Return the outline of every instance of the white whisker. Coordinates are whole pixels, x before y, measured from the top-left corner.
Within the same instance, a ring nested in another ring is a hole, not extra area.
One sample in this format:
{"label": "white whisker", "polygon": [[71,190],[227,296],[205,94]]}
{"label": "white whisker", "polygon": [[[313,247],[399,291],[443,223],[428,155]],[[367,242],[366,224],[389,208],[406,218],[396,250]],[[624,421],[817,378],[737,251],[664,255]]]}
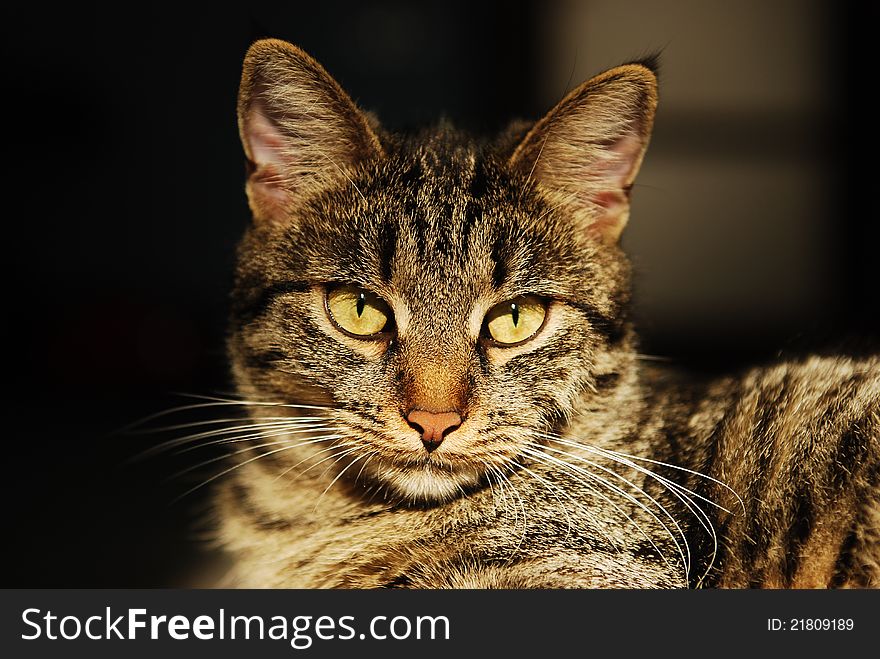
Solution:
{"label": "white whisker", "polygon": [[244,442],[265,437],[271,437],[289,435],[294,435],[318,432],[330,430],[338,432],[339,429],[335,426],[322,425],[303,428],[297,427],[289,428],[279,427],[274,429],[270,428],[271,432],[260,431],[239,436],[233,434],[233,436],[201,443],[178,450],[176,454],[181,454],[201,448],[210,446],[230,444]]}
{"label": "white whisker", "polygon": [[[607,533],[603,527],[607,526],[607,523],[601,523],[597,516],[585,505],[575,499],[563,489],[559,486],[548,481],[524,466],[514,462],[514,464],[541,481],[548,487],[552,487],[564,496],[576,507],[583,511],[583,512],[596,527],[608,542],[616,551],[620,552],[621,548],[618,543]],[[597,493],[595,488],[589,484],[581,482],[581,484],[594,493]],[[569,515],[569,530],[571,526],[571,519]],[[563,507],[567,517],[569,512]]]}
{"label": "white whisker", "polygon": [[267,452],[237,464],[209,478],[198,485],[188,490],[173,501],[178,501],[201,488],[222,477],[236,470],[256,461],[278,453],[296,448],[295,444],[294,446],[287,446]]}
{"label": "white whisker", "polygon": [[544,485],[547,490],[554,496],[565,515],[567,520],[567,529],[566,538],[570,536],[572,531],[572,520],[567,508],[563,505],[562,501],[555,490],[560,488],[553,486],[545,479],[531,470],[515,461],[511,461],[511,464],[521,470],[530,475]]}
{"label": "white whisker", "polygon": [[[712,482],[722,487],[728,491],[735,497],[742,508],[744,516],[746,513],[746,509],[742,499],[735,490],[725,483],[708,475],[687,468],[672,464],[648,458],[627,454],[617,451],[608,450],[608,452],[634,460],[642,461],[685,472]],[[707,500],[707,501],[733,515],[733,513],[725,508],[714,502]]]}
{"label": "white whisker", "polygon": [[[330,451],[335,451],[340,448],[344,448],[352,446],[349,442],[340,442],[310,454],[278,474],[273,480],[273,482],[277,481],[304,463],[309,461],[321,454]],[[294,480],[300,476],[306,473],[312,468],[335,456],[335,452],[326,458],[312,465],[303,471],[295,475]],[[344,435],[338,435],[333,439],[344,439]]]}
{"label": "white whisker", "polygon": [[[545,458],[562,467],[581,474],[616,492],[651,516],[668,534],[681,555],[682,562],[686,572],[690,563],[685,559],[685,554],[673,532],[668,528],[664,522],[643,503],[621,488],[601,477],[586,470],[549,455],[541,451],[537,451],[529,447],[522,447],[525,453],[532,456]],[[664,561],[671,567],[664,554],[650,537],[633,519],[618,507],[618,511],[625,515],[641,532],[655,549]],[[667,511],[648,495],[647,496],[667,514],[671,517]],[[619,478],[624,478],[615,472],[605,469],[611,474]],[[546,449],[553,450],[549,447],[545,447],[535,444],[535,446]],[[615,505],[610,499],[606,499],[610,504]]]}
{"label": "white whisker", "polygon": [[[499,470],[496,469],[496,473],[503,478],[505,482],[511,489],[519,504],[519,509],[522,514],[522,525],[523,529],[518,543],[508,559],[508,565],[512,562],[521,549],[527,534],[528,526],[527,510],[521,495],[516,487],[509,477]],[[514,505],[515,516],[514,523],[514,529],[517,525],[519,515]]]}
{"label": "white whisker", "polygon": [[[153,455],[187,444],[195,444],[201,440],[228,435],[236,438],[238,432],[256,430],[256,433],[247,434],[240,437],[258,437],[263,436],[262,429],[275,431],[280,430],[295,433],[303,432],[312,429],[330,428],[332,426],[316,425],[304,428],[305,424],[298,423],[292,424],[277,422],[270,423],[246,424],[233,427],[208,431],[173,439],[149,448],[133,457],[132,460],[144,459]],[[224,441],[218,442],[200,442],[196,447],[213,445]]]}
{"label": "white whisker", "polygon": [[[711,570],[717,557],[718,545],[717,533],[710,517],[691,497],[695,497],[731,515],[735,514],[723,506],[651,470],[636,464],[633,460],[638,460],[683,471],[716,483],[730,491],[738,500],[745,511],[743,502],[736,492],[724,483],[702,473],[660,461],[584,444],[549,435],[538,433],[542,437],[563,445],[596,453],[625,465],[653,479],[668,489],[695,517],[700,525],[711,538],[712,546],[710,557],[704,572],[697,582],[699,586]],[[573,458],[583,461],[582,457],[569,454]]]}
{"label": "white whisker", "polygon": [[332,408],[324,406],[306,405],[261,401],[238,400],[195,394],[179,394],[183,397],[206,401],[206,402],[184,405],[157,412],[125,426],[117,432],[123,433],[130,432],[135,429],[143,426],[156,419],[188,411],[219,407],[278,407],[290,409],[303,409],[330,412],[336,411]]}
{"label": "white whisker", "polygon": [[[291,448],[295,448],[325,441],[339,437],[336,435],[327,435],[298,441],[292,444],[290,440],[284,440],[249,446],[233,452],[212,458],[186,468],[168,477],[170,481],[191,472],[214,463],[227,460],[241,454],[261,448],[285,444]],[[267,439],[272,438],[274,434],[267,434],[262,437]],[[288,433],[275,433],[280,436]]]}
{"label": "white whisker", "polygon": [[[691,556],[690,549],[686,535],[674,516],[657,500],[634,483],[622,475],[609,468],[581,457],[580,461],[594,468],[596,468],[620,480],[630,486],[638,493],[644,496],[669,518],[672,524],[680,534],[685,547],[687,558],[682,554],[682,559],[689,570]],[[613,488],[621,494],[627,496],[629,495],[624,490],[613,485],[600,478],[600,482],[605,483],[609,487]],[[643,506],[644,510],[650,513],[672,536],[672,533],[660,519],[652,514],[647,506]],[[551,447],[543,447],[546,449],[566,456],[571,458],[571,454]],[[681,547],[673,536],[673,540],[681,552]],[[637,501],[633,496],[632,501]]]}
{"label": "white whisker", "polygon": [[[736,492],[723,482],[705,474],[687,468],[656,460],[624,453],[566,439],[543,433],[532,432],[536,435],[554,442],[578,449],[586,450],[600,454],[611,459],[641,461],[685,472],[707,480],[722,486],[735,496],[745,512],[745,508],[742,500]],[[642,472],[650,474],[658,479],[662,479],[680,489],[730,514],[735,514],[723,506],[693,491],[650,470]],[[645,469],[629,462],[625,463],[636,469]]]}
{"label": "white whisker", "polygon": [[[316,501],[313,510],[313,512],[317,511],[318,505],[323,497],[330,489],[343,475],[350,467],[360,460],[365,458],[366,454],[365,455],[357,456],[344,467],[323,491]],[[348,454],[357,450],[358,446],[350,450]]]}
{"label": "white whisker", "polygon": [[[225,424],[226,423],[244,423],[252,421],[251,417],[243,416],[231,417],[196,421],[165,426],[144,428],[131,430],[129,434],[149,434],[170,432],[178,430],[204,426]],[[287,416],[261,416],[259,420],[267,422],[279,422],[283,421],[302,422],[312,421],[322,417],[310,416],[297,417]]]}

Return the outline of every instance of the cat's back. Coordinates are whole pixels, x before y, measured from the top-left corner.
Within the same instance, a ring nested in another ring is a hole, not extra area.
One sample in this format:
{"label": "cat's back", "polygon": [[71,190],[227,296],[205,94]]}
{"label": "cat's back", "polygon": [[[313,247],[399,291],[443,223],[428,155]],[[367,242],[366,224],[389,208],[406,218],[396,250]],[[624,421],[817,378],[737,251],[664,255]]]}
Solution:
{"label": "cat's back", "polygon": [[684,459],[686,466],[726,483],[730,490],[706,479],[692,478],[693,487],[731,512],[719,511],[716,524],[723,541],[714,576],[716,585],[734,587],[788,587],[867,586],[880,584],[880,381],[880,357],[809,357],[749,370],[738,377],[728,377],[689,388],[667,375],[654,378],[657,401],[664,400],[672,412],[666,426],[669,453]]}

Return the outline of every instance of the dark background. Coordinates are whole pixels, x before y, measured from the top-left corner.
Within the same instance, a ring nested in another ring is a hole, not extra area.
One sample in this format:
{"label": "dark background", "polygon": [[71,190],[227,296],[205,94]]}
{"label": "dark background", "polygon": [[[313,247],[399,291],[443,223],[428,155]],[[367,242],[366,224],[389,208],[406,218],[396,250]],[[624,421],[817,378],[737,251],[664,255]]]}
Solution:
{"label": "dark background", "polygon": [[234,107],[242,56],[253,39],[274,35],[297,43],[321,61],[362,106],[376,111],[387,125],[404,130],[444,115],[473,130],[497,130],[513,117],[537,117],[560,99],[567,88],[604,68],[662,48],[664,66],[655,138],[636,188],[632,220],[623,242],[638,266],[636,313],[644,334],[643,351],[701,370],[720,371],[808,349],[865,350],[878,333],[877,215],[873,161],[876,151],[874,110],[867,97],[875,60],[860,28],[876,20],[839,2],[748,2],[542,2],[327,2],[196,10],[173,6],[116,13],[80,7],[2,9],[4,192],[6,423],[3,429],[4,586],[172,586],[197,563],[205,490],[173,502],[197,480],[167,476],[212,455],[192,453],[129,463],[125,461],[162,437],[112,432],[147,415],[188,401],[174,392],[205,394],[230,391],[223,349],[226,309],[235,244],[248,219]]}

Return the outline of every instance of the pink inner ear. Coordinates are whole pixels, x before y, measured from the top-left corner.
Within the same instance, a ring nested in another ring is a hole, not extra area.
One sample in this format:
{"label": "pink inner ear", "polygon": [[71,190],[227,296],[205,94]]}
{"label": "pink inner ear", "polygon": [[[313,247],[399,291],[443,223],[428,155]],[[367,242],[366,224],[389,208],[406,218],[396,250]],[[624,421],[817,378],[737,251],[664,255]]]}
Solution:
{"label": "pink inner ear", "polygon": [[619,237],[626,222],[628,211],[628,201],[625,192],[619,190],[598,193],[592,196],[591,200],[597,206],[602,209],[596,218],[589,226],[587,230],[589,233],[611,241],[616,241]]}
{"label": "pink inner ear", "polygon": [[288,192],[284,184],[285,178],[284,173],[285,141],[277,126],[263,113],[261,104],[255,103],[249,110],[246,116],[244,134],[250,158],[256,168],[251,177],[251,183],[254,194],[261,200],[266,211],[271,214],[281,212],[286,205]]}
{"label": "pink inner ear", "polygon": [[638,160],[644,148],[642,141],[636,135],[628,134],[616,141],[605,149],[605,156],[593,163],[590,168],[590,177],[593,181],[593,188],[589,195],[590,203],[602,210],[588,229],[590,233],[603,237],[605,240],[616,241],[623,229],[628,215],[628,191],[639,165]]}
{"label": "pink inner ear", "polygon": [[283,165],[283,158],[284,140],[278,129],[265,115],[262,111],[262,105],[254,104],[248,111],[245,122],[245,138],[247,142],[251,159],[259,169],[270,166],[274,169],[281,169]]}
{"label": "pink inner ear", "polygon": [[606,154],[591,166],[591,178],[598,181],[602,181],[602,187],[611,190],[626,190],[631,184],[638,166],[638,160],[643,150],[644,145],[639,137],[633,134],[627,134],[603,149]]}
{"label": "pink inner ear", "polygon": [[591,164],[588,176],[593,181],[588,197],[592,204],[604,210],[606,215],[613,215],[627,204],[628,194],[636,164],[633,159],[638,157],[639,150],[633,154],[624,152],[617,152],[613,146],[606,156]]}

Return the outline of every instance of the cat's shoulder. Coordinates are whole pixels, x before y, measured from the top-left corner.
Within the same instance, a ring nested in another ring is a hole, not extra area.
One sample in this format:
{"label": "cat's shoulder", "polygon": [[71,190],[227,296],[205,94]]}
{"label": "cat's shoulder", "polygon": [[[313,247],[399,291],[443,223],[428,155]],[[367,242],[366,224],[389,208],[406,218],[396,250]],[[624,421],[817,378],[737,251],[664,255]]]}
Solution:
{"label": "cat's shoulder", "polygon": [[745,393],[754,390],[772,390],[789,395],[805,394],[831,388],[839,389],[860,384],[867,385],[869,389],[880,386],[880,354],[862,356],[813,354],[796,358],[782,359],[764,364],[746,367],[726,373],[706,372],[677,365],[673,362],[655,362],[641,365],[642,380],[647,386],[649,395],[659,396],[715,396],[727,394]]}
{"label": "cat's shoulder", "polygon": [[866,403],[880,400],[880,355],[866,356],[837,356],[811,355],[799,359],[782,361],[765,366],[752,368],[737,380],[743,395],[753,391],[760,391],[777,402],[790,401],[814,402],[823,406],[833,405],[852,396],[862,397]]}
{"label": "cat's shoulder", "polygon": [[738,419],[744,423],[757,423],[759,419],[785,418],[799,424],[818,427],[834,418],[838,420],[870,418],[880,425],[880,355],[856,356],[834,355],[808,355],[802,357],[777,361],[724,374],[707,373],[679,367],[670,363],[653,363],[642,367],[645,395],[651,414],[662,415],[671,425],[711,428],[725,419]]}

